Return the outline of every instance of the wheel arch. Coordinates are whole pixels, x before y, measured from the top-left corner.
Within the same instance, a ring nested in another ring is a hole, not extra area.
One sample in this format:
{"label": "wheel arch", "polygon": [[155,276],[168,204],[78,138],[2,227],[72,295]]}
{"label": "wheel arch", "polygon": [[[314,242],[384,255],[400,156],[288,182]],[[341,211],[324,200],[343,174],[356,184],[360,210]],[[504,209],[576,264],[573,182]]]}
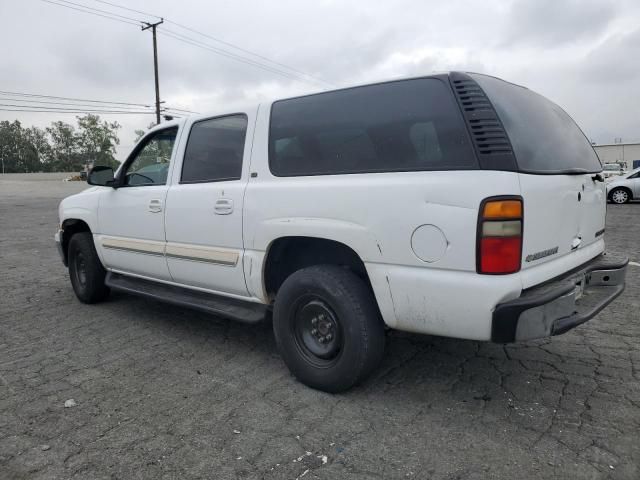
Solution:
{"label": "wheel arch", "polygon": [[[250,295],[267,304],[273,304],[279,280],[275,281],[275,289],[271,273],[274,266],[272,256],[281,243],[293,239],[313,239],[313,242],[335,245],[352,261],[346,263],[347,266],[357,265],[362,277],[373,291],[379,309],[386,324],[391,327],[397,323],[387,273],[387,268],[384,262],[384,247],[371,230],[364,226],[350,221],[322,218],[287,217],[271,219],[260,222],[245,223],[245,236],[247,243],[243,258],[245,278]],[[314,263],[341,264],[334,259],[324,257],[320,263],[318,259]],[[289,269],[286,273],[291,274],[295,269]],[[308,261],[305,266],[315,264]],[[281,279],[286,277],[283,273]]]}
{"label": "wheel arch", "polygon": [[268,246],[265,253],[262,271],[262,285],[267,298],[273,299],[283,282],[293,273],[304,268],[316,265],[326,264],[343,266],[350,269],[366,282],[370,288],[371,284],[363,259],[353,248],[342,242],[324,237],[297,235],[288,235],[273,239]]}
{"label": "wheel arch", "polygon": [[74,218],[66,218],[61,225],[62,230],[61,235],[61,241],[64,258],[64,264],[68,266],[68,248],[71,237],[77,233],[84,232],[93,233],[88,223],[82,219]]}

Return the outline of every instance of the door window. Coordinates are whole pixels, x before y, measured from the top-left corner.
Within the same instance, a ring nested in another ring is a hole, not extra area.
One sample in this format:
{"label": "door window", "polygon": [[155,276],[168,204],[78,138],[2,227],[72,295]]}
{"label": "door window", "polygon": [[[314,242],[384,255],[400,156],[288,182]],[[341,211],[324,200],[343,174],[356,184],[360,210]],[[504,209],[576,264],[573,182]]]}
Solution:
{"label": "door window", "polygon": [[158,132],[147,140],[144,145],[137,153],[134,158],[126,167],[123,180],[125,186],[165,185],[166,181],[171,157],[178,129],[178,127],[174,127]]}
{"label": "door window", "polygon": [[247,124],[247,115],[231,115],[197,122],[192,126],[184,156],[181,178],[181,183],[195,183],[237,180],[241,178],[242,164]]}

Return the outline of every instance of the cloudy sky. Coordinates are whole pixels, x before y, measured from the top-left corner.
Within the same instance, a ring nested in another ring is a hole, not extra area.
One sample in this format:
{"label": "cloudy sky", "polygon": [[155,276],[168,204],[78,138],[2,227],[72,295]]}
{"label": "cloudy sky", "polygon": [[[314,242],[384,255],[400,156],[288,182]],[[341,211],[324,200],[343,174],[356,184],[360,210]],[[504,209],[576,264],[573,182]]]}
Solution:
{"label": "cloudy sky", "polygon": [[[599,143],[611,143],[616,136],[628,141],[640,141],[640,3],[636,0],[566,0],[400,1],[276,0],[269,2],[248,1],[145,0],[75,0],[63,2],[75,8],[84,5],[143,21],[155,21],[153,16],[114,8],[109,2],[161,16],[172,22],[159,26],[160,95],[169,106],[204,112],[271,98],[341,86],[403,76],[415,76],[443,70],[469,70],[496,75],[538,91],[564,107],[583,128],[588,137]],[[0,1],[0,90],[99,100],[152,104],[154,99],[151,35],[138,27],[37,0]],[[144,128],[155,118],[151,115],[101,115],[122,124],[120,158],[132,147],[135,129]],[[0,112],[0,120],[20,120],[23,124],[44,126],[59,118],[74,123],[73,114]],[[288,71],[286,76],[220,55],[210,48],[268,66],[269,70]],[[183,25],[247,50],[243,51],[185,29]],[[175,39],[175,34],[206,47],[202,48]],[[296,70],[314,77],[300,77]]]}

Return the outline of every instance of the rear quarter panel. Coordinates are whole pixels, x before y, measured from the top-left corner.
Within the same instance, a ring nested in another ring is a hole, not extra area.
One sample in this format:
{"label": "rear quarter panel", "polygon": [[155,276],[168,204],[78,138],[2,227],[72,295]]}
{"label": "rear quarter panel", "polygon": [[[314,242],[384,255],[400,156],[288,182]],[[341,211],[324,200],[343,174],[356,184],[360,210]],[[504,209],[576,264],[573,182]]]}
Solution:
{"label": "rear quarter panel", "polygon": [[[365,263],[385,321],[390,326],[407,330],[444,334],[450,334],[452,330],[445,325],[451,315],[464,292],[460,291],[456,278],[473,278],[489,285],[505,281],[476,274],[476,231],[479,205],[484,198],[496,195],[520,195],[517,174],[509,172],[476,171],[415,172],[285,177],[271,175],[268,164],[268,132],[269,106],[261,107],[255,136],[251,167],[252,174],[246,192],[244,218],[244,244],[247,251],[245,269],[249,290],[255,297],[266,299],[262,280],[263,262],[266,252],[273,241],[283,236],[308,236],[329,239],[344,243],[355,251]],[[445,249],[435,261],[426,262],[417,257],[411,246],[412,233],[421,225],[435,225],[447,239]],[[495,289],[498,295],[504,298],[519,292],[521,286],[518,275],[509,277],[509,287]],[[415,292],[407,291],[407,282],[415,284],[416,277],[425,279],[420,288],[420,301],[415,303]],[[453,321],[472,322],[467,310],[464,317]],[[441,278],[444,283],[432,289],[429,282],[438,283]],[[429,271],[428,279],[421,275]]]}

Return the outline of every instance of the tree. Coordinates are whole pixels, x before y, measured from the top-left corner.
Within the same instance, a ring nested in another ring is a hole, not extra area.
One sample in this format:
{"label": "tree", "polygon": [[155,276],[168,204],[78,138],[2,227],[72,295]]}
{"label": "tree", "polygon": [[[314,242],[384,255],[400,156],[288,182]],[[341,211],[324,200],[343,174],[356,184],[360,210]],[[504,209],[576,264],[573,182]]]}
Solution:
{"label": "tree", "polygon": [[8,173],[20,171],[18,169],[18,160],[20,148],[20,144],[22,143],[21,134],[22,127],[19,121],[13,121],[15,122],[4,121],[0,122],[0,158],[2,165],[2,171]]}
{"label": "tree", "polygon": [[37,127],[33,126],[22,130],[21,136],[23,148],[22,153],[25,171],[36,172],[48,169],[49,163],[51,156],[51,149],[47,140],[45,131]]}
{"label": "tree", "polygon": [[86,164],[110,166],[115,169],[119,166],[119,162],[115,159],[116,147],[120,142],[117,133],[121,126],[116,122],[110,123],[106,121],[101,122],[98,115],[88,114],[82,117],[77,117],[79,129],[78,136],[78,140],[81,156]]}
{"label": "tree", "polygon": [[[134,131],[136,137],[134,141],[134,143],[138,143],[141,138],[147,133],[144,129],[139,129]],[[157,125],[153,122],[152,122],[148,125],[147,130],[149,130],[155,126]]]}
{"label": "tree", "polygon": [[101,121],[98,115],[86,115],[77,118],[78,128],[63,121],[56,121],[44,130],[37,127],[24,128],[19,121],[0,121],[0,158],[2,171],[7,173],[20,172],[58,171],[69,172],[82,170],[88,163],[116,167],[120,164],[115,158],[116,147],[119,143],[118,132],[120,125],[116,122]]}
{"label": "tree", "polygon": [[80,158],[78,144],[78,137],[73,126],[61,121],[52,122],[51,127],[47,127],[46,132],[51,142],[50,165],[50,171],[66,171],[68,172],[78,170],[82,168],[82,162]]}

